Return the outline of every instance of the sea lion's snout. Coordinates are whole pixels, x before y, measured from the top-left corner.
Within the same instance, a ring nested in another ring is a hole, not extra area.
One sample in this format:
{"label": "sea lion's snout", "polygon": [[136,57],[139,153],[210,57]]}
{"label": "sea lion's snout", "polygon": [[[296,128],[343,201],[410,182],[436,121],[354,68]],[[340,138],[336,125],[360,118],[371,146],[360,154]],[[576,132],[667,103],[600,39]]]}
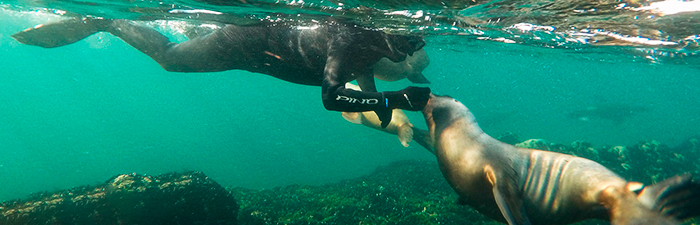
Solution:
{"label": "sea lion's snout", "polygon": [[456,101],[452,96],[446,95],[435,95],[431,93],[430,96],[432,98],[436,98],[451,99]]}
{"label": "sea lion's snout", "polygon": [[458,101],[451,97],[446,95],[442,96],[431,93],[428,101],[422,111],[426,120],[426,122],[430,123],[434,123],[433,112],[438,108],[454,108],[454,103],[457,103],[457,105],[461,105]]}
{"label": "sea lion's snout", "polygon": [[465,116],[472,118],[473,116],[470,112],[468,108],[461,103],[461,102],[450,96],[445,95],[443,96],[438,95],[430,94],[428,101],[422,112],[428,124],[435,123],[451,122],[450,118]]}
{"label": "sea lion's snout", "polygon": [[432,93],[430,93],[429,96],[429,98],[425,106],[422,111],[424,115],[426,115],[430,114],[430,113],[435,106],[435,101],[439,96],[435,95]]}
{"label": "sea lion's snout", "polygon": [[429,128],[430,127],[434,125],[434,123],[432,113],[434,109],[438,104],[436,104],[436,102],[439,97],[430,92],[429,97],[429,98],[425,106],[422,111],[422,113],[426,122]]}
{"label": "sea lion's snout", "polygon": [[430,96],[428,101],[423,111],[425,114],[426,110],[428,110],[432,111],[432,109],[439,106],[439,105],[443,105],[446,101],[454,101],[459,102],[450,96],[444,95],[436,95],[432,93],[430,93]]}
{"label": "sea lion's snout", "polygon": [[448,95],[436,95],[432,93],[430,93],[430,97],[427,104],[425,108],[433,108],[443,104],[450,104],[454,102],[459,103],[459,101]]}

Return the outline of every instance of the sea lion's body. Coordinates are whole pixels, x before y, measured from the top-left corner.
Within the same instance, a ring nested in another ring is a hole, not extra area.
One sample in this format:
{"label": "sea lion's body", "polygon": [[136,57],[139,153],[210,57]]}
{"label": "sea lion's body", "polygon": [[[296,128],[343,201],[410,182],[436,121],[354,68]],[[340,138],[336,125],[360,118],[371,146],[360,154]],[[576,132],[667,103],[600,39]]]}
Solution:
{"label": "sea lion's body", "polygon": [[[690,177],[675,177],[664,181],[662,185],[653,185],[642,189],[640,183],[628,182],[596,162],[575,156],[545,151],[520,148],[503,143],[489,136],[480,129],[474,117],[466,107],[452,98],[432,96],[423,112],[429,128],[428,141],[422,144],[435,152],[441,171],[446,179],[460,197],[460,203],[472,206],[478,211],[496,220],[512,224],[566,224],[587,219],[610,219],[613,224],[676,224],[675,219],[661,215],[662,205],[658,212],[651,209],[659,205],[659,190],[673,190],[678,187],[690,184]],[[642,191],[639,195],[635,191]]]}
{"label": "sea lion's body", "polygon": [[[507,222],[497,204],[494,196],[494,192],[492,185],[485,174],[491,169],[497,180],[507,180],[507,184],[501,188],[522,194],[520,201],[522,208],[532,224],[565,224],[591,218],[607,219],[607,212],[603,206],[597,203],[596,194],[611,186],[625,187],[626,181],[622,179],[599,164],[589,160],[559,153],[519,148],[499,142],[486,145],[471,145],[475,149],[482,149],[486,151],[476,151],[472,153],[449,152],[444,150],[456,145],[464,146],[469,144],[447,140],[450,138],[444,138],[437,142],[440,150],[436,152],[441,170],[451,185],[460,196],[460,202],[471,206],[486,215],[502,222]],[[518,204],[513,195],[502,193],[503,197],[514,204]],[[473,161],[466,166],[458,161],[463,160]],[[515,217],[522,217],[516,213],[510,212]]]}
{"label": "sea lion's body", "polygon": [[425,51],[422,49],[407,57],[406,59],[400,62],[394,62],[386,58],[380,59],[373,67],[374,77],[386,81],[397,81],[406,78],[414,83],[430,83],[421,72],[429,65],[430,61]]}

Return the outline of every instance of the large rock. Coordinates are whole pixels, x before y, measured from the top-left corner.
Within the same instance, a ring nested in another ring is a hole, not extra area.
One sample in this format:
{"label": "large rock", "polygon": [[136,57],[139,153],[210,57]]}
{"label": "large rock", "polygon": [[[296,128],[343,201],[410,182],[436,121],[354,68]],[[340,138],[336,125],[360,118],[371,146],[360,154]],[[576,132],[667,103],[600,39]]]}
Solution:
{"label": "large rock", "polygon": [[372,174],[335,183],[317,186],[313,185],[297,185],[261,190],[253,190],[235,187],[230,189],[239,201],[241,208],[239,223],[245,225],[321,225],[325,224],[348,225],[366,224],[389,225],[426,225],[449,224],[500,224],[483,216],[470,208],[457,204],[457,196],[444,179],[436,162],[432,161],[401,161],[377,168]]}
{"label": "large rock", "polygon": [[146,176],[133,174],[116,176],[100,186],[87,186],[56,192],[35,194],[27,200],[17,200],[0,204],[0,224],[5,225],[64,224],[78,225],[85,224],[145,224],[149,225],[166,224],[228,224],[235,225],[239,207],[231,194],[218,184],[200,172],[190,172],[188,173],[174,173],[157,176]]}

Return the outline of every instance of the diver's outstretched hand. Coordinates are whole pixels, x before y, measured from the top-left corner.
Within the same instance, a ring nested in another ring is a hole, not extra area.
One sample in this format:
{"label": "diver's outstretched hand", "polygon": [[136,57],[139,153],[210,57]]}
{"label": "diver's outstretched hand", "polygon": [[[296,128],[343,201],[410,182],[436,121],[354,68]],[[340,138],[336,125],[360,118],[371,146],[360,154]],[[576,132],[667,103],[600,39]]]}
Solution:
{"label": "diver's outstretched hand", "polygon": [[421,111],[425,106],[430,97],[431,92],[430,88],[426,87],[418,87],[410,86],[402,90],[394,92],[385,92],[386,101],[389,107],[378,110],[374,110],[381,122],[381,127],[386,128],[391,121],[392,117],[392,110],[397,108],[412,111]]}
{"label": "diver's outstretched hand", "polygon": [[431,92],[430,88],[426,87],[418,87],[410,86],[406,88],[397,92],[398,96],[394,96],[393,99],[389,99],[391,105],[393,100],[393,104],[396,104],[396,106],[391,108],[397,108],[412,111],[420,111],[424,108],[428,101],[430,97]]}

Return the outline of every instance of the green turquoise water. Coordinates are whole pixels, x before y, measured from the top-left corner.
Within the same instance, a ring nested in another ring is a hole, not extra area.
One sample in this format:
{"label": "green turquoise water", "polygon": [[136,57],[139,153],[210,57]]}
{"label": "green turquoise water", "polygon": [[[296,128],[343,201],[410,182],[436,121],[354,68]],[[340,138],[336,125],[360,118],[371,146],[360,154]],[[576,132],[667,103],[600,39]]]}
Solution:
{"label": "green turquoise water", "polygon": [[[226,187],[269,188],[293,184],[323,184],[366,174],[378,166],[405,159],[432,159],[432,155],[413,142],[409,148],[402,147],[394,136],[346,122],[339,113],[326,111],[321,104],[320,88],[293,84],[262,75],[239,71],[212,73],[173,73],[165,71],[149,58],[112,36],[101,33],[69,46],[52,49],[23,45],[13,40],[10,35],[54,17],[1,10],[0,15],[0,182],[0,200],[21,198],[31,193],[99,183],[119,173],[156,174],[175,171],[199,170]],[[471,109],[486,132],[494,136],[513,131],[522,141],[534,137],[561,144],[583,139],[596,145],[626,145],[652,139],[674,146],[689,137],[700,134],[700,70],[696,60],[662,63],[632,54],[634,48],[604,47],[585,50],[478,40],[471,37],[454,35],[427,37],[426,51],[432,62],[424,72],[434,93],[453,96]],[[597,117],[569,118],[567,113],[606,104],[637,106],[647,109],[616,121]],[[411,84],[406,81],[378,84],[379,90],[399,90]],[[418,112],[406,112],[414,125],[425,128],[422,116]]]}

